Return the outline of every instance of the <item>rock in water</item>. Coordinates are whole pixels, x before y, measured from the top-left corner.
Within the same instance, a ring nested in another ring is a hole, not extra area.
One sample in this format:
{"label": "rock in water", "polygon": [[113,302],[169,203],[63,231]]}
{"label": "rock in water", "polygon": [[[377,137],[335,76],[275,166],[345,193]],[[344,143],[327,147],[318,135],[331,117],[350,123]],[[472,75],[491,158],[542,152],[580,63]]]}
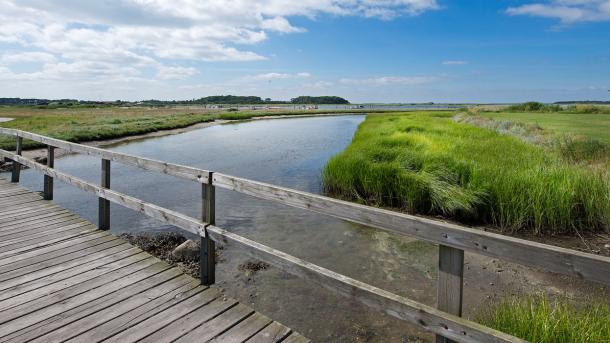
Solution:
{"label": "rock in water", "polygon": [[190,261],[199,259],[199,251],[200,247],[198,243],[192,240],[187,240],[174,249],[171,254],[174,259],[178,261]]}

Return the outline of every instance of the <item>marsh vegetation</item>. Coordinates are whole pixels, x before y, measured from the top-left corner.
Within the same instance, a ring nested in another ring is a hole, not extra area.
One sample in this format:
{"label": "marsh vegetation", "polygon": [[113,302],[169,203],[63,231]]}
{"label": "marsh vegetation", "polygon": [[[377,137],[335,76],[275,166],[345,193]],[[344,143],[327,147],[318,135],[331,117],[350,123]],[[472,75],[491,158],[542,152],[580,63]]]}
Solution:
{"label": "marsh vegetation", "polygon": [[492,305],[478,315],[477,321],[485,325],[516,336],[531,342],[542,343],[577,342],[599,343],[607,342],[610,335],[610,307],[607,303],[591,301],[585,304],[575,304],[569,299],[550,300],[542,295],[521,297],[510,297]]}
{"label": "marsh vegetation", "polygon": [[445,216],[462,222],[496,226],[507,232],[525,232],[535,234],[574,234],[578,231],[607,231],[610,227],[610,183],[605,172],[567,161],[560,153],[531,143],[512,135],[454,120],[453,112],[408,112],[369,116],[356,133],[352,143],[347,149],[330,160],[323,173],[325,187],[329,193],[371,205],[390,207],[413,213]]}

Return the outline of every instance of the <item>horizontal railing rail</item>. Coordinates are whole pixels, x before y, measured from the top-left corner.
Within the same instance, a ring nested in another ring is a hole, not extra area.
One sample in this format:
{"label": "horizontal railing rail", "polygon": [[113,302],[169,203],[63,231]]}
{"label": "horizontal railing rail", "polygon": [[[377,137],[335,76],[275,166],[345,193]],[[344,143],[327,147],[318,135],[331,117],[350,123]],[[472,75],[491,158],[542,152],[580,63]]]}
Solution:
{"label": "horizontal railing rail", "polygon": [[[214,256],[215,242],[238,244],[246,252],[287,272],[310,280],[325,287],[437,334],[440,340],[464,342],[516,342],[522,340],[461,318],[464,251],[480,254],[583,279],[610,285],[610,258],[483,231],[444,222],[367,206],[196,168],[154,160],[64,141],[19,130],[0,128],[0,133],[17,137],[16,153],[0,150],[0,157],[13,161],[13,181],[18,182],[21,165],[40,171],[45,175],[45,199],[52,199],[53,178],[95,195],[100,199],[100,228],[109,229],[109,202],[113,202],[202,237],[201,260],[201,279],[204,284],[214,284]],[[350,278],[214,226],[215,186],[258,198],[272,201],[392,232],[422,239],[439,245],[438,309],[422,304]],[[110,161],[113,161],[202,183],[202,221],[110,189]],[[102,159],[102,181],[99,186],[53,168],[54,152],[55,147],[71,152],[97,156]],[[33,161],[20,155],[23,138],[49,145],[47,165]]]}
{"label": "horizontal railing rail", "polygon": [[145,170],[158,172],[194,181],[205,184],[208,183],[208,179],[209,171],[192,167],[145,158],[98,148],[48,137],[20,130],[0,127],[0,134],[8,135],[27,139],[63,150],[70,153],[76,153],[94,156],[97,156],[103,159],[117,162],[126,165],[138,167]]}

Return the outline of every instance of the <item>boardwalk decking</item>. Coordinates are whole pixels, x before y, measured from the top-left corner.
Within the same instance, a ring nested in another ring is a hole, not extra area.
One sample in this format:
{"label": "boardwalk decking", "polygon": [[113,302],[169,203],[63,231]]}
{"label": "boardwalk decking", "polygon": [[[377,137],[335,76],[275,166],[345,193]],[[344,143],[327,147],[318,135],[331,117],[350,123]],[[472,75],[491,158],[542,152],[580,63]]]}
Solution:
{"label": "boardwalk decking", "polygon": [[308,342],[306,338],[286,327],[256,312],[247,306],[224,296],[213,287],[201,286],[199,281],[108,232],[98,230],[96,226],[19,185],[0,179],[0,342],[96,342],[100,341],[117,342]]}

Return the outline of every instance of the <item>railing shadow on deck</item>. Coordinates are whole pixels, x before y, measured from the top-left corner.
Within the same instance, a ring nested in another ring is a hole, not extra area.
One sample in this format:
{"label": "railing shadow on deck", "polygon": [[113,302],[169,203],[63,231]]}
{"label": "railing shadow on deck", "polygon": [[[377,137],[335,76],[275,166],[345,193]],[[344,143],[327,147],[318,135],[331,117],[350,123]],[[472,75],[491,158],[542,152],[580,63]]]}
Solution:
{"label": "railing shadow on deck", "polygon": [[[15,153],[0,149],[0,157],[13,162],[12,181],[18,182],[22,165],[44,173],[44,199],[53,199],[53,180],[56,179],[99,197],[99,229],[109,229],[110,217],[110,201],[177,227],[201,237],[201,282],[206,285],[215,283],[215,242],[238,244],[251,255],[280,269],[311,281],[436,334],[438,342],[523,342],[517,338],[462,318],[462,301],[464,252],[467,251],[553,272],[610,285],[610,258],[511,237],[429,219],[362,205],[197,168],[164,162],[69,142],[19,130],[0,128],[0,134],[16,137],[17,148]],[[396,233],[410,236],[440,245],[437,298],[437,308],[422,304],[321,267],[215,226],[215,187],[227,189],[258,198],[264,199]],[[112,161],[201,183],[202,205],[202,216],[201,220],[158,206],[110,189],[110,165]],[[97,185],[54,169],[54,151],[57,147],[68,152],[101,157],[101,184]],[[23,139],[29,139],[48,146],[47,165],[21,157]]]}

